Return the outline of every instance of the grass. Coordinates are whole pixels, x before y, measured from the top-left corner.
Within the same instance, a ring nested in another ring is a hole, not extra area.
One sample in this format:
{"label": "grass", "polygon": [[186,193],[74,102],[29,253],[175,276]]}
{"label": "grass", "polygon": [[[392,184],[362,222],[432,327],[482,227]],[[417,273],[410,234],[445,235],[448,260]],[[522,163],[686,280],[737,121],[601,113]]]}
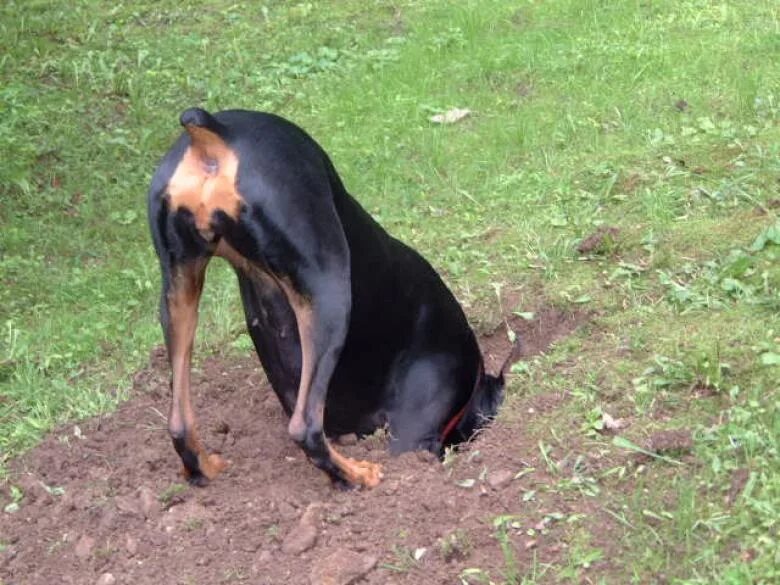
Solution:
{"label": "grass", "polygon": [[[643,473],[597,478],[601,497],[627,522],[618,554],[604,582],[647,582],[660,576],[677,583],[770,583],[777,579],[780,502],[778,387],[780,343],[777,194],[780,168],[780,14],[774,1],[603,2],[599,0],[416,2],[242,3],[81,2],[5,2],[0,9],[0,222],[0,463],[27,449],[55,425],[110,410],[129,395],[130,376],[162,340],[156,318],[158,275],[145,224],[144,194],[156,162],[178,132],[177,113],[193,105],[274,110],[305,126],[330,152],[351,191],[390,231],[422,251],[452,286],[477,328],[497,322],[496,286],[520,292],[522,312],[533,310],[539,290],[550,304],[584,307],[594,315],[590,330],[527,365],[509,389],[569,390],[575,398],[567,407],[575,428],[615,456],[622,451],[592,431],[601,411],[633,418],[626,438],[638,445],[655,430],[685,427],[693,432],[695,463],[676,468],[650,463]],[[226,268],[209,269],[198,354],[248,349],[232,277]],[[604,549],[584,537],[570,558],[522,578],[523,567],[507,566],[507,582],[576,581],[599,566],[594,552]],[[585,258],[575,253],[576,244],[602,225],[620,228],[614,240]],[[428,118],[452,107],[469,107],[474,114],[457,124],[436,126]],[[735,477],[747,478],[735,501],[723,503]],[[550,438],[538,429],[542,452]]]}

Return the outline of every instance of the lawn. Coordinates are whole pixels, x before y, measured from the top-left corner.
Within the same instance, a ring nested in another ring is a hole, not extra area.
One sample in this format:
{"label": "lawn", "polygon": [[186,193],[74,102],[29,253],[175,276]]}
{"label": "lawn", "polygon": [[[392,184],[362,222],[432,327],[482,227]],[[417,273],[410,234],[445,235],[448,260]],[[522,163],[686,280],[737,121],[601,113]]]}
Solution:
{"label": "lawn", "polygon": [[[547,305],[588,312],[588,327],[546,355],[515,366],[509,397],[566,390],[566,429],[532,428],[541,445],[572,432],[606,451],[638,449],[658,432],[685,429],[692,443],[665,454],[664,466],[594,478],[600,498],[630,527],[611,566],[580,581],[587,554],[546,568],[542,582],[772,583],[780,579],[780,459],[780,393],[780,8],[774,0],[508,1],[153,2],[41,1],[3,2],[0,13],[0,469],[60,423],[110,411],[130,395],[131,379],[162,339],[157,319],[159,276],[145,218],[145,195],[155,164],[179,132],[178,114],[187,107],[260,109],[282,114],[308,130],[328,150],[351,193],[392,233],[421,251],[444,276],[479,332],[491,328],[507,310],[525,314]],[[233,274],[216,262],[209,268],[197,356],[249,352]],[[607,415],[632,421],[615,442],[603,433]],[[472,112],[456,124],[436,124],[430,118],[456,107]],[[572,535],[589,551],[587,522]],[[523,571],[505,581],[530,584],[536,577]],[[517,306],[504,306],[506,298],[523,299]]]}

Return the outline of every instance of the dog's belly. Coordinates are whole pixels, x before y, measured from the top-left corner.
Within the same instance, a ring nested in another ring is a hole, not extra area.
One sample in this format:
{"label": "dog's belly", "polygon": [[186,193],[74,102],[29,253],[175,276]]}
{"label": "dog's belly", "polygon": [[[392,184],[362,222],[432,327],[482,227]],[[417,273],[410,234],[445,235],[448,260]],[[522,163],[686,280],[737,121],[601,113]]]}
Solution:
{"label": "dog's belly", "polygon": [[387,386],[387,379],[391,366],[384,361],[380,351],[368,358],[366,350],[359,352],[363,359],[351,351],[349,345],[346,345],[330,383],[326,401],[325,416],[325,430],[332,435],[354,433],[361,435],[369,434],[386,423],[388,403]]}

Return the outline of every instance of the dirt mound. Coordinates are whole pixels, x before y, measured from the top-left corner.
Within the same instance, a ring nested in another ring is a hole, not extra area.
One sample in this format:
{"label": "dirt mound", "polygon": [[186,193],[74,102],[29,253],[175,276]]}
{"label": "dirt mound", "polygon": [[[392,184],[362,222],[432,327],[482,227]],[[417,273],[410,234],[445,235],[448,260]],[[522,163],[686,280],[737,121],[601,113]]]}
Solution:
{"label": "dirt mound", "polygon": [[[497,539],[495,519],[516,508],[525,492],[544,479],[543,464],[529,472],[536,440],[523,435],[520,421],[496,424],[442,465],[426,454],[408,454],[392,459],[385,453],[383,437],[372,437],[341,448],[349,456],[383,462],[386,479],[374,490],[344,493],[334,490],[287,437],[286,420],[255,359],[208,359],[194,370],[195,406],[207,444],[231,461],[228,470],[204,490],[185,486],[175,472],[180,464],[169,442],[163,413],[168,407],[168,372],[161,352],[156,352],[148,368],[136,374],[133,397],[112,415],[64,426],[16,462],[0,499],[4,511],[0,531],[0,582],[10,584],[70,583],[74,584],[325,583],[452,583],[463,570],[506,570],[507,554]],[[509,323],[524,341],[513,359],[544,351],[554,340],[571,332],[582,317],[544,308],[530,322],[514,317]],[[504,329],[499,328],[481,340],[490,370],[496,371],[512,349]],[[540,561],[558,555],[560,548],[515,539],[512,545],[517,563],[536,553]],[[545,511],[532,502],[525,504],[529,528],[543,520]],[[517,401],[518,412],[534,411]]]}

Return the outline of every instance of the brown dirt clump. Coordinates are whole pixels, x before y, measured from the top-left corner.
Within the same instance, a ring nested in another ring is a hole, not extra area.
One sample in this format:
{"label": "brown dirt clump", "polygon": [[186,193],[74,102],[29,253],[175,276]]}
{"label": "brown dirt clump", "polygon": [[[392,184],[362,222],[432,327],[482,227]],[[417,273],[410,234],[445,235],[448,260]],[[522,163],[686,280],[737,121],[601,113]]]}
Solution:
{"label": "brown dirt clump", "polygon": [[742,493],[750,477],[750,471],[746,468],[740,468],[732,471],[730,485],[725,500],[728,505],[733,505]]}
{"label": "brown dirt clump", "polygon": [[610,226],[600,226],[596,231],[584,239],[577,247],[577,252],[582,255],[603,254],[614,250],[616,243],[616,239],[620,231],[618,228]]}
{"label": "brown dirt clump", "polygon": [[693,440],[691,431],[687,429],[674,429],[668,430],[658,431],[652,434],[648,441],[648,450],[661,455],[687,454],[693,449]]}
{"label": "brown dirt clump", "polygon": [[[0,582],[11,584],[102,584],[323,583],[454,583],[463,569],[478,567],[499,578],[507,560],[496,538],[495,518],[512,513],[514,525],[507,529],[518,567],[555,560],[566,546],[549,501],[522,497],[549,479],[535,439],[522,430],[533,409],[518,398],[508,407],[520,416],[506,416],[442,464],[423,454],[410,453],[391,459],[384,449],[382,437],[345,441],[344,454],[383,463],[386,478],[376,489],[352,492],[336,491],[287,436],[285,417],[255,358],[209,358],[193,370],[194,403],[205,442],[231,462],[226,472],[204,489],[188,487],[177,473],[180,463],[170,443],[164,414],[169,401],[168,374],[163,352],[155,351],[149,367],[135,375],[133,396],[112,414],[61,427],[24,456],[11,463],[8,481],[0,489],[0,511],[18,498],[11,486],[22,489],[23,497],[0,516]],[[554,341],[572,332],[583,316],[543,307],[530,322],[515,317],[509,322],[524,343],[515,351],[500,328],[480,340],[493,370],[514,350],[513,359],[544,351]],[[554,505],[555,513],[564,513],[572,505],[563,500]],[[545,528],[532,539],[525,534],[543,522]]]}

